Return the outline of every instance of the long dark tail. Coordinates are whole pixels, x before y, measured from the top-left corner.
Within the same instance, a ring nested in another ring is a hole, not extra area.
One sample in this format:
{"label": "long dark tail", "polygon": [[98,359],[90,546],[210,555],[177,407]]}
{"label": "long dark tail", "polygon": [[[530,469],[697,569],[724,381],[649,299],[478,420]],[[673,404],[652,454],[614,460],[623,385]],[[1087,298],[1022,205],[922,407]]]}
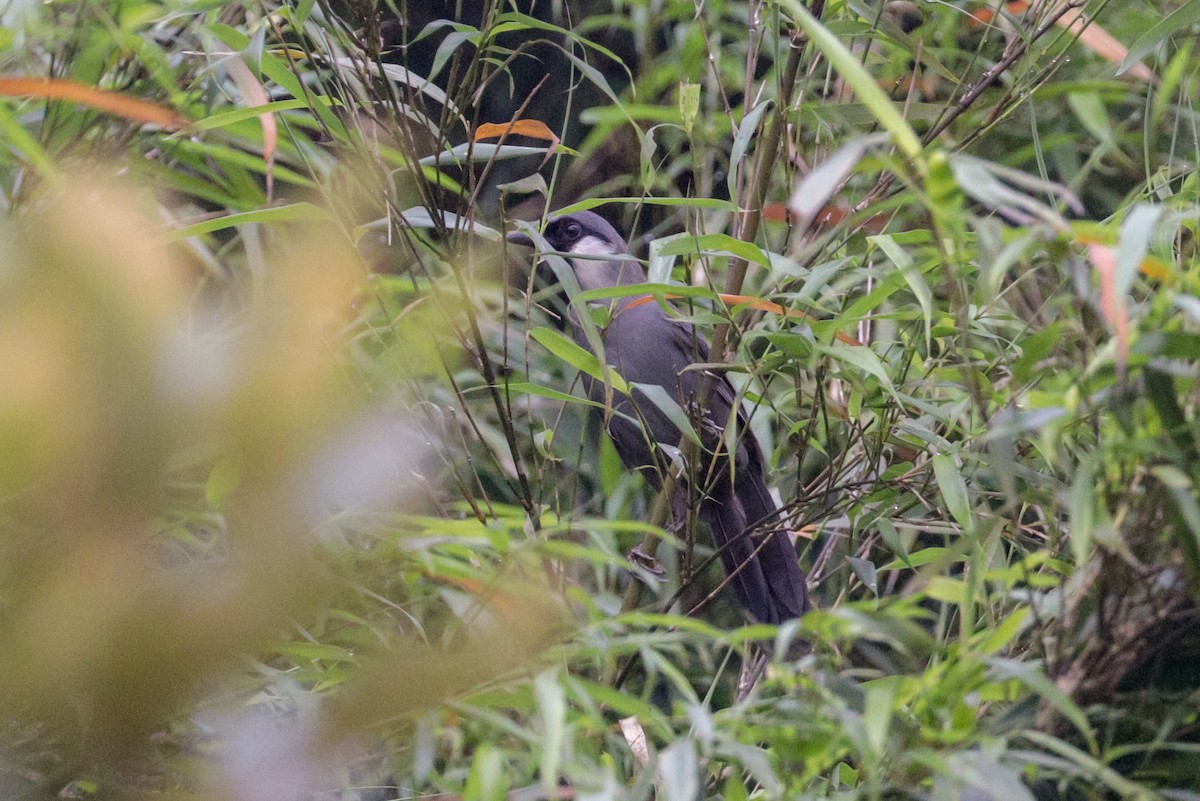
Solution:
{"label": "long dark tail", "polygon": [[711,528],[715,548],[720,550],[726,572],[741,604],[760,622],[775,624],[799,617],[810,609],[805,577],[799,566],[797,553],[787,531],[767,524],[758,527],[754,536],[749,536],[748,526],[778,512],[761,477],[752,473],[741,476],[733,493],[723,498],[710,497],[701,504],[699,515]]}

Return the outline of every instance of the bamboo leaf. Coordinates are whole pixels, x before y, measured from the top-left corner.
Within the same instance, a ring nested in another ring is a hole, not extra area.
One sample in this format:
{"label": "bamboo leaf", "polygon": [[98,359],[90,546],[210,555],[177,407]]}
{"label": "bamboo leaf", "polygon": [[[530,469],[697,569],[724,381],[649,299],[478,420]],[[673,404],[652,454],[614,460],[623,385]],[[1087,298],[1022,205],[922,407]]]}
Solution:
{"label": "bamboo leaf", "polygon": [[614,389],[623,394],[629,395],[629,387],[621,377],[610,367],[602,366],[596,356],[556,331],[543,327],[536,327],[529,332],[530,337],[556,356],[585,374],[598,380],[610,382]]}
{"label": "bamboo leaf", "polygon": [[293,223],[320,221],[331,222],[336,219],[326,210],[309,203],[303,202],[284,206],[227,215],[213,219],[204,221],[173,230],[166,235],[167,241],[176,241],[247,224]]}
{"label": "bamboo leaf", "polygon": [[901,113],[882,91],[875,79],[863,66],[860,60],[826,27],[820,22],[797,0],[779,0],[793,20],[810,38],[814,46],[819,49],[884,129],[888,131],[904,156],[919,164],[921,159],[922,149],[920,141]]}
{"label": "bamboo leaf", "polygon": [[958,523],[965,528],[971,525],[971,512],[968,492],[965,480],[957,463],[951,454],[939,454],[931,459],[936,480],[948,510]]}
{"label": "bamboo leaf", "polygon": [[1188,0],[1177,8],[1136,39],[1118,70],[1117,75],[1125,73],[1174,33],[1200,22],[1200,0]]}

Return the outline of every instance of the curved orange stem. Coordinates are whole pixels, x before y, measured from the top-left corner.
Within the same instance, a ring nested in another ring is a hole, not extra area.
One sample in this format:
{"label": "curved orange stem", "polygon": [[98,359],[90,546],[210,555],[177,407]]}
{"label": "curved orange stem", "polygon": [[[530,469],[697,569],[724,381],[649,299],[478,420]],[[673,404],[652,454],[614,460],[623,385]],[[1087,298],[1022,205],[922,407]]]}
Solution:
{"label": "curved orange stem", "polygon": [[[821,322],[820,319],[799,310],[786,308],[776,303],[764,299],[751,296],[736,294],[718,293],[718,297],[727,304],[745,304],[755,309],[784,316],[798,318],[813,322]],[[845,344],[856,346],[863,346],[861,342],[854,338],[841,332],[835,332],[835,337]],[[629,303],[625,308],[632,308],[655,300],[656,296],[648,295],[636,299]],[[684,296],[671,293],[667,293],[662,296],[668,299],[678,299]]]}

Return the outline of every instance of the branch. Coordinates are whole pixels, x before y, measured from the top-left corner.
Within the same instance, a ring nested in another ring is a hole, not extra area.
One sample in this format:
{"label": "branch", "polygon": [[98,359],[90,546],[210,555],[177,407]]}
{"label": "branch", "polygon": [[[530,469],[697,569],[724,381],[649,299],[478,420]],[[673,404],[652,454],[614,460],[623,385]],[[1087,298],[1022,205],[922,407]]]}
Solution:
{"label": "branch", "polygon": [[[1009,44],[1000,60],[983,74],[960,98],[924,135],[921,140],[923,147],[928,145],[966,111],[1019,59],[1028,51],[1029,46],[1046,34],[1067,13],[1084,5],[1087,0],[1068,0],[1048,15],[1027,39],[1016,38]],[[883,174],[867,196],[854,207],[852,213],[860,212],[879,200],[887,191],[895,180],[895,173]]]}

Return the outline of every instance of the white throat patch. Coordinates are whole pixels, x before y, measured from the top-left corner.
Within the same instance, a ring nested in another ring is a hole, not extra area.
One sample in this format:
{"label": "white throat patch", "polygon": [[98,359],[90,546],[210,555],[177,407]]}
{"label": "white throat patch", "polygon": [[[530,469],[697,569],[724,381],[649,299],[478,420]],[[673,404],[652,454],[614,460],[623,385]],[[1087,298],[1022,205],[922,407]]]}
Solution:
{"label": "white throat patch", "polygon": [[574,272],[581,289],[586,290],[611,287],[619,283],[619,277],[622,270],[621,262],[612,259],[621,252],[600,238],[589,234],[575,243],[571,249]]}
{"label": "white throat patch", "polygon": [[571,251],[572,255],[585,256],[607,256],[616,255],[617,251],[608,243],[593,235],[588,235],[575,244]]}

